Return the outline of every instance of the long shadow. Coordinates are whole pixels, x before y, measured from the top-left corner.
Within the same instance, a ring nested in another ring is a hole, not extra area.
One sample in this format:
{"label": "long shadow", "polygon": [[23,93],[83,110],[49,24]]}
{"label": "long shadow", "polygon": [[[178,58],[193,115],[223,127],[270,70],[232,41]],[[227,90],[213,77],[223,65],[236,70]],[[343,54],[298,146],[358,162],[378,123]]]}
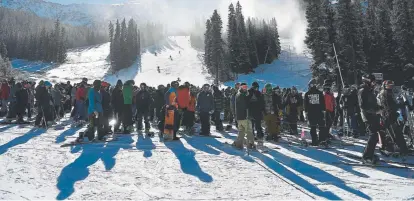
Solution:
{"label": "long shadow", "polygon": [[74,135],[75,133],[81,129],[83,128],[80,127],[76,127],[68,129],[63,132],[58,136],[56,137],[55,142],[56,143],[60,143],[66,141],[66,137]]}
{"label": "long shadow", "polygon": [[27,143],[30,140],[44,133],[45,133],[46,130],[44,129],[40,129],[34,128],[32,129],[23,135],[16,138],[3,145],[0,146],[0,155],[1,155],[7,152],[8,150],[9,149],[19,145]]}
{"label": "long shadow", "polygon": [[[352,187],[347,186],[345,182],[339,178],[338,178],[333,175],[318,168],[308,164],[296,159],[292,158],[280,153],[270,149],[269,153],[273,158],[274,160],[287,166],[302,174],[319,182],[324,183],[328,183],[346,191],[362,198],[365,199],[371,200],[371,197],[367,195],[359,190],[351,188]],[[258,155],[257,159],[258,158],[265,162],[263,159],[263,155]]]}
{"label": "long shadow", "polygon": [[9,129],[18,126],[15,124],[11,124],[0,128],[0,132],[3,132]]}
{"label": "long shadow", "polygon": [[[348,162],[353,162],[350,160],[348,160],[344,158],[339,158],[336,154],[332,154],[332,153],[320,150],[311,148],[304,150],[294,146],[292,146],[289,150],[294,152],[323,163],[329,165],[333,165],[333,162],[341,162],[339,161]],[[362,177],[368,178],[369,176],[367,175],[354,170],[352,166],[335,166],[357,176]]]}
{"label": "long shadow", "polygon": [[89,175],[89,171],[88,167],[96,163],[101,157],[103,153],[99,148],[103,148],[104,144],[95,144],[98,146],[84,146],[83,151],[79,157],[74,161],[62,169],[61,173],[57,180],[57,187],[60,192],[59,193],[56,198],[58,200],[63,200],[68,198],[75,191],[74,184],[79,181],[86,179]]}
{"label": "long shadow", "polygon": [[[412,169],[408,169],[390,168],[383,168],[379,167],[374,169],[393,175],[404,178],[414,178],[414,170]],[[342,152],[344,151],[337,150],[337,154],[338,153],[341,155],[351,155],[355,157],[359,157],[361,156],[353,154],[346,152]],[[343,156],[345,157],[341,159],[346,159],[346,156]],[[382,160],[387,160],[386,158]],[[340,165],[343,166],[347,166],[345,165]]]}
{"label": "long shadow", "polygon": [[144,152],[143,155],[145,158],[148,158],[152,156],[152,149],[153,151],[156,147],[156,146],[152,141],[151,137],[144,137],[144,136],[141,132],[140,134],[139,132],[138,137],[136,144],[136,149],[141,150]]}
{"label": "long shadow", "polygon": [[105,171],[110,171],[116,164],[116,159],[115,157],[121,149],[127,150],[132,148],[132,145],[131,145],[134,141],[131,135],[126,135],[128,136],[118,137],[118,140],[114,142],[114,144],[109,143],[103,148],[101,159],[105,167]]}
{"label": "long shadow", "polygon": [[195,152],[191,151],[186,148],[185,147],[181,141],[177,141],[175,142],[165,142],[165,146],[171,150],[177,158],[179,160],[182,171],[186,174],[192,175],[196,177],[201,181],[208,183],[212,182],[213,180],[212,176],[202,170],[199,164],[195,158]]}

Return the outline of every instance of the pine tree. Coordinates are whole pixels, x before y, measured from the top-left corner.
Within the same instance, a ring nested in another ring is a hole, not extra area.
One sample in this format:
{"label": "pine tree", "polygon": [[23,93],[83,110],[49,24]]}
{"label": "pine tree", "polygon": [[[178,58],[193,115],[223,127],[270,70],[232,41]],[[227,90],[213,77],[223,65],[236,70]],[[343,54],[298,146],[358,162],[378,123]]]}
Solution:
{"label": "pine tree", "polygon": [[266,63],[272,63],[276,58],[277,60],[281,52],[281,46],[280,42],[278,29],[277,22],[275,18],[272,18],[269,25],[270,31],[269,40],[268,42],[270,47],[269,51],[269,55],[267,57]]}
{"label": "pine tree", "polygon": [[249,56],[249,53],[247,43],[247,34],[246,30],[245,21],[242,11],[242,7],[239,1],[238,0],[236,7],[236,11],[235,16],[236,14],[237,34],[237,41],[239,49],[237,61],[238,68],[242,70],[242,72],[246,73],[252,71],[252,68]]}
{"label": "pine tree", "polygon": [[248,18],[247,23],[247,30],[248,38],[247,43],[249,51],[249,55],[252,67],[253,66],[258,66],[260,62],[259,63],[259,59],[256,44],[256,27],[252,22],[250,18]]}
{"label": "pine tree", "polygon": [[217,11],[215,9],[211,18],[211,37],[212,35],[211,42],[211,65],[213,74],[214,76],[215,74],[216,78],[215,84],[219,84],[220,81],[224,81],[229,79],[231,77],[229,69],[226,69],[223,60],[224,62],[224,51],[223,47],[224,43],[221,37],[222,33],[222,21],[220,16]]}
{"label": "pine tree", "polygon": [[231,3],[229,7],[228,21],[227,32],[228,53],[228,60],[230,69],[234,72],[239,73],[244,71],[245,70],[240,67],[238,62],[240,53],[240,44],[239,42],[237,25],[236,16],[235,10],[233,4]]}
{"label": "pine tree", "polygon": [[384,42],[379,29],[379,24],[378,20],[376,16],[376,7],[372,0],[371,2],[368,2],[367,14],[366,15],[365,22],[364,45],[364,52],[365,52],[368,64],[367,72],[380,72],[383,65],[384,53]]}
{"label": "pine tree", "polygon": [[11,74],[12,71],[10,62],[8,58],[6,57],[2,57],[0,54],[0,78],[10,78]]}
{"label": "pine tree", "polygon": [[397,49],[396,50],[399,56],[400,61],[397,65],[401,67],[413,62],[414,50],[413,39],[413,24],[410,17],[409,9],[407,0],[394,0],[393,9],[392,21],[394,33],[394,39],[397,45]]}
{"label": "pine tree", "polygon": [[204,63],[208,70],[210,69],[212,65],[211,62],[211,52],[212,46],[211,48],[212,36],[212,25],[210,19],[208,19],[206,23],[206,30],[204,43],[205,45],[204,52]]}
{"label": "pine tree", "polygon": [[2,56],[2,58],[6,58],[8,55],[7,49],[5,43],[1,41],[0,44],[0,56]]}

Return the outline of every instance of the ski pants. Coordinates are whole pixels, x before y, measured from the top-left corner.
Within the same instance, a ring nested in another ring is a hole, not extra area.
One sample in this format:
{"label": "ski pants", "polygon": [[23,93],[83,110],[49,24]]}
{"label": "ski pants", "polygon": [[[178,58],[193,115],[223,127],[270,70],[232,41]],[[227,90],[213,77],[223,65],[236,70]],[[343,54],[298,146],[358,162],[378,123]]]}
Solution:
{"label": "ski pants", "polygon": [[5,114],[6,114],[8,110],[7,106],[8,108],[8,100],[4,99],[2,100],[1,101],[2,105],[0,111]]}
{"label": "ski pants", "polygon": [[201,134],[204,135],[210,135],[210,116],[209,112],[200,112],[199,117],[200,115],[201,130]]}
{"label": "ski pants", "polygon": [[376,116],[371,118],[366,122],[365,122],[367,130],[369,133],[369,138],[366,146],[364,150],[363,157],[366,158],[372,159],[374,155],[375,149],[379,139],[379,132],[381,128],[380,125],[380,119]]}
{"label": "ski pants", "polygon": [[76,100],[76,107],[75,105],[76,109],[75,110],[76,114],[75,116],[77,121],[81,120],[85,120],[86,119],[85,116],[85,102],[82,100]]}
{"label": "ski pants", "polygon": [[334,120],[333,125],[336,126],[342,127],[343,125],[344,120],[344,116],[343,109],[339,109],[341,108],[337,109],[336,108],[336,112]]}
{"label": "ski pants", "polygon": [[254,142],[254,138],[251,121],[249,120],[238,120],[238,124],[239,128],[238,136],[235,142],[235,145],[238,147],[243,147],[245,136],[247,139],[247,143],[249,144],[253,144]]}
{"label": "ski pants", "polygon": [[137,110],[136,116],[138,117],[136,118],[137,124],[137,129],[140,130],[143,128],[142,121],[144,120],[145,125],[145,129],[150,129],[149,117],[149,113],[150,112],[146,111]]}
{"label": "ski pants", "polygon": [[331,127],[332,127],[335,115],[335,112],[327,111],[325,113],[326,129],[326,131],[329,133]]}
{"label": "ski pants", "polygon": [[[315,117],[310,116],[309,119],[310,128],[310,132],[312,139],[312,144],[319,144],[319,142],[321,142],[326,141],[328,136],[327,135],[328,133],[322,114],[322,112],[319,117],[318,119],[316,115]],[[317,131],[316,133],[317,127],[319,130],[319,139],[317,133]]]}
{"label": "ski pants", "polygon": [[190,111],[186,110],[185,109],[183,116],[184,114],[183,120],[183,124],[187,129],[191,129],[194,125],[195,117],[195,112]]}
{"label": "ski pants", "polygon": [[110,111],[108,110],[105,111],[104,109],[104,112],[102,114],[102,120],[103,128],[106,135],[110,130],[109,125],[109,121]]}
{"label": "ski pants", "polygon": [[118,110],[114,110],[114,118],[116,122],[115,123],[114,128],[114,132],[118,130],[119,130],[119,128],[121,124],[123,117],[122,113],[122,109],[116,109]]}
{"label": "ski pants", "polygon": [[222,121],[220,117],[221,113],[221,111],[214,111],[213,116],[214,121],[216,128],[217,131],[222,131],[224,130]]}
{"label": "ski pants", "polygon": [[266,125],[267,131],[269,135],[273,139],[277,138],[277,137],[280,133],[280,122],[276,114],[268,114],[264,116],[264,120]]}
{"label": "ski pants", "polygon": [[132,104],[124,104],[123,107],[123,120],[122,120],[124,131],[126,131],[126,130],[129,126],[133,125],[133,121],[132,120],[133,116],[132,111]]}
{"label": "ski pants", "polygon": [[100,112],[97,119],[95,116],[91,116],[89,119],[89,123],[88,128],[85,133],[89,140],[93,140],[95,137],[95,130],[97,130],[98,134],[98,139],[102,139],[105,135],[104,124],[103,120],[104,120],[102,112],[101,114]]}
{"label": "ski pants", "polygon": [[288,123],[291,130],[291,134],[294,135],[298,135],[297,117],[297,115],[293,115],[291,114],[287,116],[287,123]]}
{"label": "ski pants", "polygon": [[357,118],[355,114],[350,114],[346,113],[346,120],[348,125],[348,129],[351,129],[352,131],[353,136],[358,136],[359,130],[357,122]]}
{"label": "ski pants", "polygon": [[396,145],[400,148],[400,152],[405,154],[408,153],[408,149],[404,136],[402,132],[398,126],[396,122],[394,122],[387,125],[388,132],[389,131],[390,136],[393,140]]}
{"label": "ski pants", "polygon": [[[52,120],[52,118],[50,110],[50,106],[46,106],[47,105],[43,106],[38,106],[38,113],[36,117],[35,124],[36,125],[40,125],[40,123],[43,123],[42,124],[47,122]],[[46,122],[41,122],[43,118]]]}
{"label": "ski pants", "polygon": [[[262,124],[261,126],[262,121],[262,117],[258,115],[255,115],[251,121],[252,121],[252,129],[255,129],[257,133],[255,134],[257,134],[257,138],[262,139],[263,139],[264,136],[263,131]],[[253,133],[254,135],[254,131],[252,131]]]}

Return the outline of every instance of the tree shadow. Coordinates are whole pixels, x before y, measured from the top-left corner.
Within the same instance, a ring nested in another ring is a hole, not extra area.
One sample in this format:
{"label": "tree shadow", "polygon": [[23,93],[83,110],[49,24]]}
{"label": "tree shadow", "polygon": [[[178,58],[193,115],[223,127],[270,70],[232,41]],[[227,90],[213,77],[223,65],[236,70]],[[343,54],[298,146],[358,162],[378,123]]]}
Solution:
{"label": "tree shadow", "polygon": [[[292,158],[280,153],[270,149],[269,153],[277,163],[283,164],[308,177],[321,183],[328,183],[337,187],[343,190],[365,199],[371,200],[372,198],[359,190],[347,186],[345,182],[339,178],[325,171],[296,159]],[[268,167],[273,169],[269,163],[266,159],[263,154],[256,154],[254,155],[265,163]],[[325,197],[328,199],[333,199],[338,200],[334,197]],[[277,172],[279,171],[275,168],[274,170]]]}
{"label": "tree shadow", "polygon": [[0,146],[0,155],[1,155],[7,152],[8,150],[9,149],[19,145],[27,143],[30,140],[44,133],[45,133],[46,130],[45,129],[41,129],[33,128],[23,135],[16,138],[3,145]]}
{"label": "tree shadow", "polygon": [[213,180],[212,176],[202,170],[199,164],[195,158],[195,154],[193,151],[189,150],[185,147],[181,141],[175,141],[173,142],[165,142],[165,146],[171,150],[179,161],[180,162],[180,166],[183,172],[186,174],[192,175],[198,178],[199,178],[200,181],[208,183],[212,182]]}
{"label": "tree shadow", "polygon": [[56,137],[55,142],[56,143],[61,143],[65,141],[66,141],[66,137],[74,135],[75,133],[81,129],[83,128],[81,127],[73,127],[75,128],[70,128],[64,131],[58,136]]}
{"label": "tree shadow", "polygon": [[152,156],[152,150],[156,149],[156,146],[152,141],[151,137],[145,136],[141,133],[140,134],[139,132],[138,137],[136,144],[136,149],[141,150],[145,153],[142,155],[146,158],[148,158]]}

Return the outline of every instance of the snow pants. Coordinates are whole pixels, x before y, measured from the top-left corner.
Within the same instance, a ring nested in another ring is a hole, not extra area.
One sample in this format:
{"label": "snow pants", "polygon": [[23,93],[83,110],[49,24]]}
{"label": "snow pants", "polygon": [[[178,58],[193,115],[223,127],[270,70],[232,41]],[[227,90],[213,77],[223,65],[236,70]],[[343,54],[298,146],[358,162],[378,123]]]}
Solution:
{"label": "snow pants", "polygon": [[145,129],[150,129],[150,125],[149,120],[150,116],[148,111],[137,110],[136,117],[136,121],[137,125],[136,125],[138,130],[142,130],[143,128],[142,122],[144,119]]}
{"label": "snow pants", "polygon": [[280,122],[276,114],[268,114],[264,116],[264,119],[266,126],[268,134],[272,139],[276,139],[280,133]]}
{"label": "snow pants", "polygon": [[7,106],[8,108],[8,100],[4,99],[2,101],[1,99],[1,103],[2,105],[0,111],[1,113],[6,114],[8,110]]}
{"label": "snow pants", "polygon": [[90,141],[94,139],[95,137],[95,130],[97,130],[98,134],[98,139],[102,139],[105,135],[104,124],[103,120],[104,120],[102,112],[101,114],[100,112],[97,119],[95,116],[91,116],[89,119],[89,123],[88,128],[85,133],[88,138]]}
{"label": "snow pants", "polygon": [[220,117],[221,113],[220,111],[214,111],[213,116],[214,121],[216,128],[217,131],[222,131],[224,130],[222,121]]}
{"label": "snow pants", "polygon": [[252,129],[252,125],[250,120],[238,120],[238,127],[239,133],[238,131],[238,136],[234,144],[238,147],[243,147],[244,143],[245,137],[247,138],[247,144],[253,144],[254,142],[254,138]]}
{"label": "snow pants", "polygon": [[132,120],[133,116],[132,111],[132,104],[124,104],[123,107],[123,120],[122,120],[124,132],[125,131],[127,130],[129,126],[133,125],[133,121]]}
{"label": "snow pants", "polygon": [[[323,118],[323,114],[322,113],[318,115],[311,115],[309,116],[310,132],[312,139],[312,144],[317,145],[315,144],[319,144],[319,142],[323,142],[327,140],[327,137],[328,131],[326,128],[325,122]],[[319,139],[317,133],[317,131],[316,133],[317,127],[319,130]]]}
{"label": "snow pants", "polygon": [[[263,139],[264,135],[262,125],[262,114],[255,114],[252,120],[251,119],[252,123],[252,129],[255,129],[257,134],[257,138],[262,139]],[[253,135],[254,135],[254,131],[252,130]]]}
{"label": "snow pants", "polygon": [[200,116],[201,129],[201,133],[199,134],[204,135],[210,135],[210,116],[209,112],[200,112],[199,116]]}
{"label": "snow pants", "polygon": [[76,100],[76,104],[75,108],[76,106],[75,113],[76,111],[75,120],[77,121],[82,120],[86,120],[85,115],[85,102],[82,100]]}
{"label": "snow pants", "polygon": [[38,113],[36,117],[35,124],[36,125],[44,124],[45,122],[41,122],[43,118],[44,118],[46,122],[51,121],[52,120],[51,111],[50,112],[51,106],[47,105],[48,106],[44,105],[45,106],[38,106]]}
{"label": "snow pants", "polygon": [[381,128],[380,125],[380,119],[375,116],[376,117],[369,118],[367,122],[365,122],[367,130],[369,133],[369,138],[366,146],[363,153],[363,158],[370,159],[372,159],[373,158],[376,146],[379,140],[379,132]]}
{"label": "snow pants", "polygon": [[119,128],[123,119],[122,110],[123,109],[118,109],[114,110],[114,118],[116,122],[115,123],[114,128],[114,132],[119,130]]}
{"label": "snow pants", "polygon": [[194,125],[195,117],[195,112],[190,111],[186,110],[185,109],[183,116],[184,114],[183,120],[183,124],[187,129],[191,129]]}

